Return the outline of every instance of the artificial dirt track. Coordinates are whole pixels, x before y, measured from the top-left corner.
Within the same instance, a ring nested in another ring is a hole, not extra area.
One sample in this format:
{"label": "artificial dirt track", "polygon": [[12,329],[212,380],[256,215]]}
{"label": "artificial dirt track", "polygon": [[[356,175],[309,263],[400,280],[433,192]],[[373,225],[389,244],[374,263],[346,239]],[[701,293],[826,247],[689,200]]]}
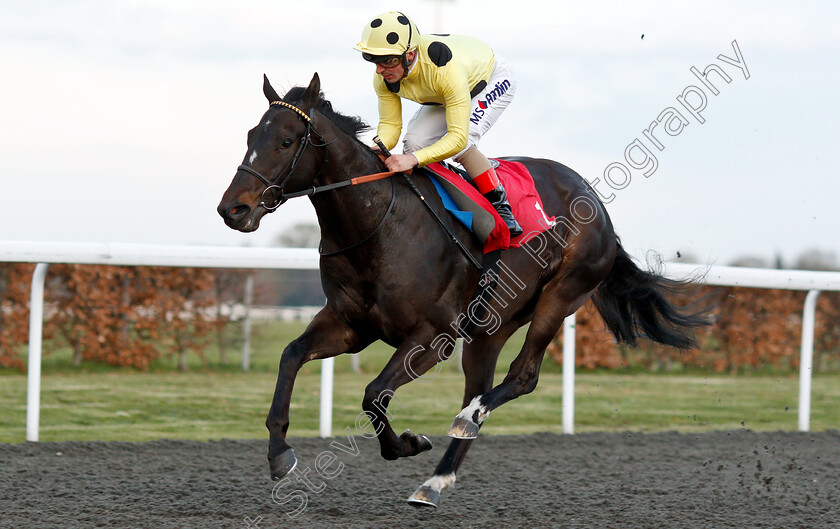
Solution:
{"label": "artificial dirt track", "polygon": [[[434,437],[434,451],[391,463],[378,456],[378,442],[358,436],[334,438],[350,451],[356,442],[358,456],[330,447],[330,439],[291,439],[299,459],[299,471],[309,467],[309,485],[297,480],[275,490],[275,498],[289,500],[285,505],[273,502],[266,458],[267,441],[104,443],[78,442],[0,445],[0,528],[29,528],[123,527],[128,528],[331,528],[510,527],[617,528],[840,528],[840,433],[757,433],[739,431],[696,434],[595,434],[480,437],[471,450],[455,488],[443,491],[440,509],[415,509],[403,501],[429,476],[442,452],[446,438]],[[336,476],[324,480],[315,470],[316,457],[328,450],[338,457],[327,466],[328,455],[319,460],[323,471]],[[297,508],[304,493],[309,501],[304,511],[292,520],[285,514]]]}

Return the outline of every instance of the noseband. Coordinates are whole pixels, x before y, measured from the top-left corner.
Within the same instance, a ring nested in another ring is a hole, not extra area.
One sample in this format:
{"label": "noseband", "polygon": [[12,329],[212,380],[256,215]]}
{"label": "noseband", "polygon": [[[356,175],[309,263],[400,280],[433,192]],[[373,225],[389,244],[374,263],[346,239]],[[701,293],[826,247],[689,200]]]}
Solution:
{"label": "noseband", "polygon": [[[238,166],[238,170],[251,174],[266,186],[261,195],[260,205],[269,211],[274,211],[290,198],[310,193],[305,192],[285,194],[284,188],[288,180],[294,173],[307,146],[320,147],[325,147],[333,142],[325,142],[324,138],[313,128],[311,118],[302,110],[292,104],[281,101],[271,101],[270,107],[278,106],[287,108],[295,112],[304,121],[305,131],[296,150],[287,166],[281,170],[273,182],[250,166],[243,164]],[[324,155],[321,167],[313,178],[317,178],[327,163],[327,150],[324,148]],[[312,137],[313,133],[320,140],[320,144],[312,143]]]}

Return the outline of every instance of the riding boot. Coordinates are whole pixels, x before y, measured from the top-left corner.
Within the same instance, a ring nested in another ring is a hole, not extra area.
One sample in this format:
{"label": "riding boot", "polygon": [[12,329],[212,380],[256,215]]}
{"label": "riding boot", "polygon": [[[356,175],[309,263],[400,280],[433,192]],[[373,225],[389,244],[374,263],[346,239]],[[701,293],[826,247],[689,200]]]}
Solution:
{"label": "riding boot", "polygon": [[511,239],[520,235],[524,232],[513,214],[504,188],[501,183],[495,189],[483,195],[490,202],[509,229]]}
{"label": "riding boot", "polygon": [[513,214],[504,188],[494,170],[491,166],[491,168],[473,179],[475,185],[485,198],[490,202],[509,229],[511,238],[521,235],[523,231]]}

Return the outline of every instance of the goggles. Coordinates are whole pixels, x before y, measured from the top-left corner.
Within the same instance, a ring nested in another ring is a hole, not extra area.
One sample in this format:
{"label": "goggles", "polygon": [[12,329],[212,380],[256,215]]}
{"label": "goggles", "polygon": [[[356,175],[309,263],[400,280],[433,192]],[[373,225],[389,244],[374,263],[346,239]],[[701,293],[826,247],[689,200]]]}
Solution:
{"label": "goggles", "polygon": [[366,53],[362,53],[363,59],[369,62],[381,65],[387,68],[392,68],[402,63],[402,57],[394,55],[381,56],[377,55],[373,55]]}

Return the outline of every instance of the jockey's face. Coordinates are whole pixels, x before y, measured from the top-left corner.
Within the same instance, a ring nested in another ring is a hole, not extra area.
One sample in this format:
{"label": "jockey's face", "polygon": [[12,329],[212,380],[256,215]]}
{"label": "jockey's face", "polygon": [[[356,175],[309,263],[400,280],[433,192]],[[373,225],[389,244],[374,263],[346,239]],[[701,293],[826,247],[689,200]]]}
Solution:
{"label": "jockey's face", "polygon": [[[396,66],[389,67],[381,63],[376,63],[376,73],[382,75],[385,81],[391,83],[399,82],[405,76],[405,70],[401,60]],[[416,52],[413,51],[406,54],[406,59],[409,64],[411,64],[415,58]]]}

